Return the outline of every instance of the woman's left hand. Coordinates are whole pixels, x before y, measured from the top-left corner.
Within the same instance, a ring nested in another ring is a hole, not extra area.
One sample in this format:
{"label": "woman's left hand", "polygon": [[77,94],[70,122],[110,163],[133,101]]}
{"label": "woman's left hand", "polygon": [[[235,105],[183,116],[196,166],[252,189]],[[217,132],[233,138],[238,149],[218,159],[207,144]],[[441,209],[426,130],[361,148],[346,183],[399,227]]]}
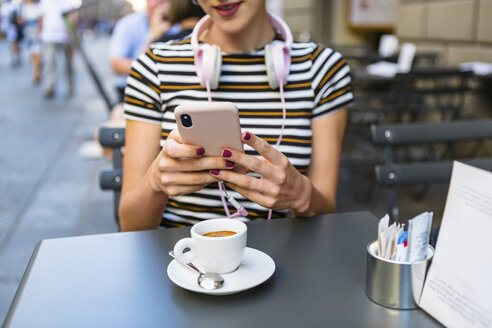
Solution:
{"label": "woman's left hand", "polygon": [[211,170],[210,173],[215,177],[226,182],[228,186],[250,200],[268,208],[279,210],[286,209],[290,209],[297,213],[302,213],[309,208],[310,204],[312,189],[312,185],[308,177],[299,173],[291,163],[286,156],[262,139],[249,132],[245,132],[242,136],[242,141],[256,150],[263,158],[251,156],[236,150],[230,149],[224,149],[222,153],[222,157],[260,175],[260,178],[254,177],[228,170]]}

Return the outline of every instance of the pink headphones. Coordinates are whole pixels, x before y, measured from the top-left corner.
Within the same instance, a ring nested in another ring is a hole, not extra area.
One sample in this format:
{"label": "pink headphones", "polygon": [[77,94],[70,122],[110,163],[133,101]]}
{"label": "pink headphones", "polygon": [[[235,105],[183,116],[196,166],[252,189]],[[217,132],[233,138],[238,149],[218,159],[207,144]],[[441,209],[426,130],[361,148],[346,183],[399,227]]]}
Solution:
{"label": "pink headphones", "polygon": [[[286,23],[279,17],[274,14],[268,13],[272,26],[280,32],[285,41],[275,41],[265,46],[265,61],[267,74],[269,83],[272,89],[277,89],[287,83],[287,77],[289,73],[291,60],[290,53],[290,49],[292,45],[293,39],[291,32]],[[218,89],[221,70],[222,58],[221,49],[216,45],[204,44],[199,44],[198,39],[202,32],[209,28],[212,22],[209,16],[205,15],[196,25],[191,36],[191,43],[194,53],[194,61],[197,75],[200,80],[200,84],[205,87],[209,85],[211,89]]]}
{"label": "pink headphones", "polygon": [[[272,26],[280,32],[285,41],[275,41],[265,46],[265,63],[269,84],[272,89],[280,88],[280,95],[283,113],[281,131],[275,147],[279,146],[283,136],[285,126],[286,114],[286,108],[283,87],[287,82],[287,77],[289,73],[291,60],[290,51],[292,45],[293,39],[291,32],[286,23],[276,15],[268,13]],[[198,39],[202,32],[209,28],[212,22],[208,15],[200,20],[196,25],[191,36],[191,43],[194,54],[194,61],[197,75],[200,80],[200,84],[207,89],[208,100],[212,102],[210,89],[218,89],[221,70],[222,58],[221,49],[216,45],[204,44],[199,44]],[[248,211],[233,198],[228,196],[224,184],[220,180],[219,185],[222,201],[226,215],[230,218],[248,215]],[[225,197],[236,208],[237,212],[230,215]],[[268,219],[270,219],[273,211],[269,209]]]}

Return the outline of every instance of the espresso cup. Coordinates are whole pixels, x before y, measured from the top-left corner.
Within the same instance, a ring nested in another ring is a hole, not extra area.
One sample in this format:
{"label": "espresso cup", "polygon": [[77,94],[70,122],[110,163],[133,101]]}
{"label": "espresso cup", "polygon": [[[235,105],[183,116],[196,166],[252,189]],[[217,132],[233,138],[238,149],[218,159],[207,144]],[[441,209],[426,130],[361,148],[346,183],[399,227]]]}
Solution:
{"label": "espresso cup", "polygon": [[[185,238],[178,241],[174,247],[174,254],[176,259],[183,264],[186,264],[195,261],[202,270],[206,272],[229,273],[237,269],[241,263],[246,245],[247,237],[247,225],[240,221],[235,219],[211,219],[195,224],[191,229],[191,238]],[[223,236],[203,236],[206,234],[224,232],[234,232],[234,234]],[[188,248],[188,252],[183,251]]]}

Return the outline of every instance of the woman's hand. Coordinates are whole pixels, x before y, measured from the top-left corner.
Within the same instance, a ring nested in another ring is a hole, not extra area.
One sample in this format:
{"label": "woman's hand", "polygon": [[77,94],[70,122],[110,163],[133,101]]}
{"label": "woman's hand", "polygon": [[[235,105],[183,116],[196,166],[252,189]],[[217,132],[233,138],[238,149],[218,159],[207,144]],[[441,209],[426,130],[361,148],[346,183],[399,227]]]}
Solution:
{"label": "woman's hand", "polygon": [[169,1],[159,5],[152,11],[151,17],[149,17],[149,25],[150,29],[149,42],[151,42],[157,39],[163,35],[171,26],[167,18],[169,12],[170,6]]}
{"label": "woman's hand", "polygon": [[209,174],[209,170],[226,170],[234,167],[234,163],[225,159],[220,157],[202,156],[205,152],[204,148],[193,145],[185,144],[181,138],[177,130],[173,130],[168,137],[161,151],[151,166],[151,176],[150,183],[153,190],[157,192],[163,192],[170,196],[175,196],[187,194],[201,189],[210,183],[218,181],[217,179]]}
{"label": "woman's hand", "polygon": [[224,149],[222,153],[223,158],[240,165],[251,171],[255,172],[261,176],[260,179],[228,170],[211,170],[210,175],[224,181],[233,189],[245,197],[265,207],[275,209],[289,209],[293,210],[295,214],[302,214],[309,208],[311,198],[312,186],[309,178],[299,173],[290,162],[286,156],[262,139],[249,132],[245,132],[242,136],[242,141],[255,149],[263,158],[254,157],[232,149]]}

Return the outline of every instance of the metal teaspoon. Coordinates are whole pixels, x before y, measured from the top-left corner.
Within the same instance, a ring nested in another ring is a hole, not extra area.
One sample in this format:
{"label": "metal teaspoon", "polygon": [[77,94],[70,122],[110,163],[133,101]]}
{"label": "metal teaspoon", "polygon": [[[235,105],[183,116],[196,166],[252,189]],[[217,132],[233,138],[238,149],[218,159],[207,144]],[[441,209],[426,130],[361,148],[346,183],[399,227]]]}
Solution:
{"label": "metal teaspoon", "polygon": [[[205,273],[200,271],[196,266],[191,263],[184,265],[194,272],[198,274],[197,282],[199,286],[205,289],[210,290],[217,289],[223,286],[224,280],[220,274],[211,272],[207,272]],[[173,250],[168,253],[171,257],[175,258]]]}

